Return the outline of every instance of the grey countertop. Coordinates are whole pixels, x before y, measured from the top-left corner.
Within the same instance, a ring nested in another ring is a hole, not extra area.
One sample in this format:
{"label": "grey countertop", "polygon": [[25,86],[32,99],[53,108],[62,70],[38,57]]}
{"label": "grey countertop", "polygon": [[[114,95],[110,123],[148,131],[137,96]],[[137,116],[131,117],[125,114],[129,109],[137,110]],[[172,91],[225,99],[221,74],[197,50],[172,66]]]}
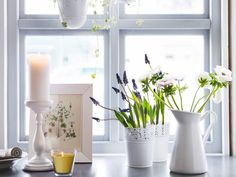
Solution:
{"label": "grey countertop", "polygon": [[[154,163],[152,167],[148,168],[142,169],[131,168],[127,166],[126,158],[125,156],[111,155],[101,155],[93,157],[93,164],[76,164],[75,167],[73,177],[187,177],[191,175],[184,175],[174,174],[169,172],[169,162],[163,163]],[[208,164],[208,173],[200,175],[194,175],[194,177],[236,177],[236,157],[222,156],[207,156]],[[34,172],[29,173],[22,171],[22,167],[23,167],[26,160],[19,160],[15,166],[8,170],[0,171],[0,177],[53,177],[55,173],[51,172]]]}

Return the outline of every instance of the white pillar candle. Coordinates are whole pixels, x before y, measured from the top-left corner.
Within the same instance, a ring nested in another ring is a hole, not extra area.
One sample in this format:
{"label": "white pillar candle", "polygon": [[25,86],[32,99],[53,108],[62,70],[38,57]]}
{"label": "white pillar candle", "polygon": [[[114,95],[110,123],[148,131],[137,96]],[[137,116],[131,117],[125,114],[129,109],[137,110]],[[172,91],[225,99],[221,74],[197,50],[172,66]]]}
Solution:
{"label": "white pillar candle", "polygon": [[30,96],[29,100],[34,101],[48,101],[49,99],[49,60],[48,56],[44,55],[31,55],[28,57],[29,69],[29,96]]}

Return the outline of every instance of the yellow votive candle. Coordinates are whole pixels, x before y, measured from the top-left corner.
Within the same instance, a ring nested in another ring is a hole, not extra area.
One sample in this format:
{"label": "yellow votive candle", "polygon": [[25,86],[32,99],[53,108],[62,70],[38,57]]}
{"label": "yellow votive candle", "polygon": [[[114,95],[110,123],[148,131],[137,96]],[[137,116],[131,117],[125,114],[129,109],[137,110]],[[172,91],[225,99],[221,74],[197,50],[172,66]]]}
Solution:
{"label": "yellow votive candle", "polygon": [[72,153],[66,153],[60,152],[62,153],[54,153],[53,155],[53,159],[55,171],[57,173],[63,174],[67,174],[71,172],[73,166],[74,160],[74,154]]}

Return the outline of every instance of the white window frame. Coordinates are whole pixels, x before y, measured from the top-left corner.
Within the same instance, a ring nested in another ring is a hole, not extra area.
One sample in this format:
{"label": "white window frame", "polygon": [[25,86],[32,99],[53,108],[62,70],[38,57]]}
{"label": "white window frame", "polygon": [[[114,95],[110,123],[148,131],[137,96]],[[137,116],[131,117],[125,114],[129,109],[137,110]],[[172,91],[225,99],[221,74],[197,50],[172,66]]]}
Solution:
{"label": "white window frame", "polygon": [[[221,65],[221,0],[217,0],[211,1],[205,0],[205,11],[203,15],[188,15],[190,14],[181,15],[124,15],[124,7],[119,8],[119,4],[116,4],[115,7],[110,9],[110,15],[118,19],[118,23],[105,32],[108,36],[106,41],[108,48],[108,52],[105,52],[105,81],[106,79],[105,88],[107,95],[105,99],[106,105],[112,107],[116,107],[122,103],[117,96],[111,92],[111,86],[117,86],[115,75],[117,73],[121,74],[124,69],[124,35],[132,32],[137,33],[143,31],[143,33],[159,33],[164,31],[183,32],[192,32],[194,31],[207,32],[206,36],[209,40],[209,53],[207,52],[205,57],[209,63],[209,67],[205,69],[211,70],[216,64]],[[19,120],[19,102],[20,94],[19,90],[20,72],[19,66],[21,65],[20,58],[25,57],[20,55],[24,49],[22,46],[22,35],[24,35],[26,31],[31,31],[35,34],[42,34],[46,31],[62,31],[64,30],[58,19],[58,15],[46,16],[48,15],[26,15],[22,12],[22,8],[17,7],[24,7],[23,0],[12,0],[7,2],[8,8],[8,83],[8,93],[7,97],[8,101],[8,146],[20,145],[25,151],[27,148],[27,141],[19,141],[20,135],[18,123],[25,123]],[[109,121],[107,128],[107,137],[99,139],[103,141],[94,141],[93,144],[94,153],[123,153],[125,149],[122,132],[122,126],[116,121]],[[207,144],[207,152],[216,153],[223,153],[222,136],[222,129],[223,115],[221,105],[210,104],[210,107],[219,115],[213,136],[214,136],[213,141],[209,141]],[[92,28],[93,16],[89,14],[88,19],[83,27],[77,31],[87,31]],[[136,19],[144,19],[144,24],[140,27],[136,25]],[[106,112],[106,117],[114,117],[114,115]],[[101,15],[96,18],[101,19],[105,16]],[[170,149],[173,143],[171,142]]]}
{"label": "white window frame", "polygon": [[1,121],[0,130],[0,149],[5,149],[7,146],[7,0],[4,0],[0,1],[0,78],[1,82],[0,89],[0,123]]}

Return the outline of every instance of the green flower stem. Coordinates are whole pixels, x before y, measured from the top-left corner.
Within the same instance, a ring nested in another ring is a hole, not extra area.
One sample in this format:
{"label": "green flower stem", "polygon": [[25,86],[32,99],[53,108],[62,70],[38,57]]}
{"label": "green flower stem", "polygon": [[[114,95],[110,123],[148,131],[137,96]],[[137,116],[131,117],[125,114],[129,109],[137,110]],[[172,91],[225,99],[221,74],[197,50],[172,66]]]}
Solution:
{"label": "green flower stem", "polygon": [[173,99],[174,104],[178,110],[180,110],[175,100],[173,95],[171,95],[172,101]]}
{"label": "green flower stem", "polygon": [[[125,93],[127,97],[131,100],[135,102],[135,100],[131,97],[128,96],[127,93]],[[131,89],[130,89],[129,85],[127,85],[129,92],[132,93]]]}
{"label": "green flower stem", "polygon": [[197,106],[201,100],[208,96],[209,95],[205,95],[203,96],[198,100],[193,108],[192,112],[195,112],[195,110]]}
{"label": "green flower stem", "polygon": [[170,101],[168,97],[166,96],[167,101],[170,106],[171,109],[175,109],[174,108]]}
{"label": "green flower stem", "polygon": [[149,90],[153,93],[154,97],[160,101],[160,102],[164,103],[167,107],[172,109],[172,107],[165,103],[165,101],[160,98],[157,93],[156,94],[148,84],[148,86]]}
{"label": "green flower stem", "polygon": [[149,95],[147,91],[146,93],[148,102],[150,102]]}
{"label": "green flower stem", "polygon": [[192,112],[193,107],[197,94],[201,87],[199,86],[196,91],[191,105],[190,112]]}
{"label": "green flower stem", "polygon": [[115,110],[101,105],[99,104],[97,105],[104,109],[111,111],[115,111]]}
{"label": "green flower stem", "polygon": [[159,121],[159,117],[160,113],[159,115],[160,111],[160,106],[157,100],[156,102],[156,107],[157,105],[156,110],[156,125],[157,125]]}
{"label": "green flower stem", "polygon": [[178,91],[180,99],[181,109],[182,110],[183,110],[183,106],[182,95],[180,89],[180,82],[178,80]]}
{"label": "green flower stem", "polygon": [[201,113],[210,99],[213,94],[218,90],[218,86],[216,87],[214,87],[212,91],[209,95],[205,102],[203,104],[197,112],[200,113]]}
{"label": "green flower stem", "polygon": [[165,110],[165,106],[164,103],[161,107],[162,120],[162,124],[163,126],[165,122],[165,118],[164,114]]}

